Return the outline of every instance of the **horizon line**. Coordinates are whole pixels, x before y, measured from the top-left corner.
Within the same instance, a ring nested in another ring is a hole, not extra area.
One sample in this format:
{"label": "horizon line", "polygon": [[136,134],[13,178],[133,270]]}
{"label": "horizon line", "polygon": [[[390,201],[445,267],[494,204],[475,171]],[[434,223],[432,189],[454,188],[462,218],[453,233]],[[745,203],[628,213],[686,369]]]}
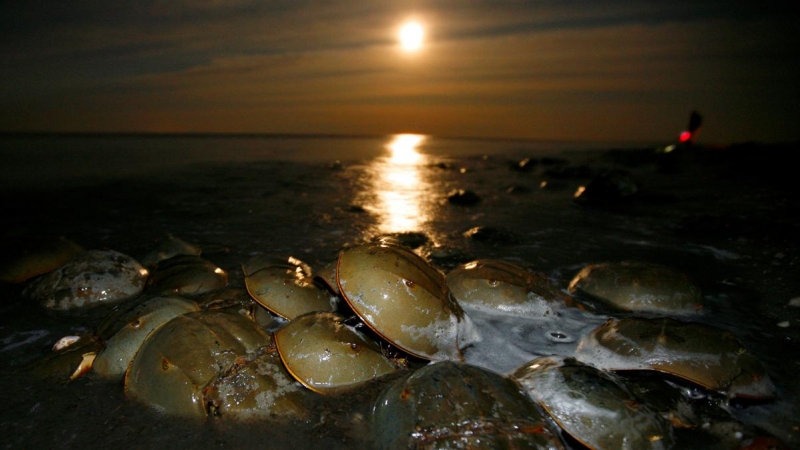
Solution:
{"label": "horizon line", "polygon": [[380,134],[314,133],[249,132],[165,132],[135,131],[0,131],[0,137],[60,137],[77,138],[98,137],[121,138],[147,137],[174,138],[261,138],[269,139],[282,138],[343,139],[375,139],[404,134],[415,134],[445,140],[505,141],[510,142],[563,143],[625,143],[641,145],[657,145],[658,141],[613,140],[605,139],[584,140],[579,139],[514,137],[435,135],[423,133],[403,132]]}

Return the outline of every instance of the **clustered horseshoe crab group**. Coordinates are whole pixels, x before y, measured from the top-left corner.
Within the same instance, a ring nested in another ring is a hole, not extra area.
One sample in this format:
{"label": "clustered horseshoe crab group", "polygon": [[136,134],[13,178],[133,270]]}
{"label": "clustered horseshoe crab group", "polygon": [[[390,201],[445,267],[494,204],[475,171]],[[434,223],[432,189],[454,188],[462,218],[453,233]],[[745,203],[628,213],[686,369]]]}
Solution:
{"label": "clustered horseshoe crab group", "polygon": [[[369,425],[376,448],[562,448],[580,446],[596,449],[677,447],[676,429],[699,429],[710,420],[736,422],[725,410],[728,399],[772,400],[776,390],[761,364],[732,333],[692,319],[702,313],[702,293],[686,276],[668,267],[639,262],[609,262],[589,265],[579,272],[563,292],[542,273],[507,260],[474,260],[445,273],[396,239],[387,238],[343,248],[336,260],[316,273],[299,259],[257,256],[241,264],[246,290],[228,287],[228,273],[203,258],[198,248],[171,237],[146,258],[148,268],[126,255],[110,250],[85,250],[63,238],[36,249],[2,271],[5,282],[28,282],[23,294],[52,313],[69,314],[85,311],[111,311],[89,334],[62,338],[47,359],[34,363],[35,371],[72,379],[86,375],[122,382],[126,396],[166,415],[194,418],[277,420],[309,418],[316,398],[344,392],[386,377],[390,380],[372,404]],[[581,338],[573,355],[543,354],[504,375],[467,363],[463,354],[483,338],[471,317],[478,314],[507,314],[550,318],[555,321],[568,309],[601,316],[610,311],[605,322]],[[713,436],[729,448],[740,448],[759,438],[779,447],[781,442],[738,424],[739,437]],[[721,401],[693,402],[698,392]]]}

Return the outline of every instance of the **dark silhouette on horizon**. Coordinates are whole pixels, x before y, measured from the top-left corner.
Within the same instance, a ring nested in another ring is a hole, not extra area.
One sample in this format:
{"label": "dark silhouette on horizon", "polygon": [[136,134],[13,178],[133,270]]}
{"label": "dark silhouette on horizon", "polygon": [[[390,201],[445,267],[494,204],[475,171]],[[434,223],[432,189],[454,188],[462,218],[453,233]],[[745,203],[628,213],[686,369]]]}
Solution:
{"label": "dark silhouette on horizon", "polygon": [[696,132],[702,124],[702,117],[696,110],[692,110],[690,114],[689,122],[686,130],[681,133],[679,137],[679,142],[685,146],[690,146],[695,136]]}

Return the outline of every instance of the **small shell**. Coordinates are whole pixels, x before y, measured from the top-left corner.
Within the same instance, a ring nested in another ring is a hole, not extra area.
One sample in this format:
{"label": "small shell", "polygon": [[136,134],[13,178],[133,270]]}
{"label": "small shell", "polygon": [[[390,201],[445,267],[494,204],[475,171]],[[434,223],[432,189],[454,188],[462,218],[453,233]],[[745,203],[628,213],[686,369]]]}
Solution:
{"label": "small shell", "polygon": [[68,347],[74,344],[81,339],[81,336],[73,335],[65,336],[61,338],[53,345],[52,350],[55,351],[59,351]]}
{"label": "small shell", "polygon": [[77,336],[69,336],[62,338],[59,342],[77,337],[78,339],[65,346],[54,347],[53,351],[42,358],[32,363],[29,368],[30,372],[37,377],[58,383],[62,383],[68,380],[73,380],[86,373],[91,367],[92,357],[101,347],[101,343],[93,333],[87,332]]}
{"label": "small shell", "polygon": [[72,374],[69,379],[71,381],[76,379],[84,375],[89,372],[93,368],[93,364],[97,355],[97,352],[90,352],[82,354],[82,358],[76,369]]}
{"label": "small shell", "polygon": [[360,384],[364,382],[396,371],[396,367],[381,352],[380,347],[353,328],[344,324],[345,316],[330,312],[311,312],[295,318],[274,333],[275,342],[282,360],[288,370],[298,381],[315,392],[324,393]]}

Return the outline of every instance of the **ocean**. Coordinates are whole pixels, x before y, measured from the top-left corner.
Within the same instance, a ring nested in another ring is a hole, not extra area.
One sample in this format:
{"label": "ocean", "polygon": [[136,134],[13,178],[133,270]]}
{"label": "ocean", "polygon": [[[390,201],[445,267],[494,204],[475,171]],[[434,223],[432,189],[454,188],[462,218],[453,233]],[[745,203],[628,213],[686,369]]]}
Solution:
{"label": "ocean", "polygon": [[[787,147],[749,144],[713,148],[700,145],[667,153],[652,143],[547,142],[493,139],[453,139],[414,135],[350,137],[333,136],[181,135],[7,135],[0,137],[0,198],[3,208],[0,231],[5,246],[41,235],[65,236],[88,249],[109,248],[141,259],[158,239],[170,234],[202,248],[204,257],[229,272],[231,287],[243,287],[242,261],[259,254],[294,256],[318,270],[336,259],[340,249],[388,235],[419,233],[425,238],[416,250],[445,273],[465,262],[487,258],[502,259],[536,268],[565,293],[570,280],[588,263],[637,260],[669,266],[689,275],[703,291],[703,314],[694,319],[732,332],[763,365],[778,390],[774,401],[731,405],[731,414],[743,424],[796,448],[800,443],[800,385],[797,381],[800,320],[798,265],[798,197],[793,191]],[[364,423],[369,412],[370,390],[327,399],[317,418],[289,425],[242,424],[216,419],[200,425],[164,417],[124,398],[122,386],[90,377],[57,384],[26,376],[25,367],[45,355],[60,337],[93,328],[93,320],[48,316],[21,296],[23,285],[2,285],[0,311],[1,434],[4,448],[74,448],[79,446],[141,448],[283,448],[287,446],[343,448],[370,446]],[[604,313],[564,314],[548,322],[524,317],[474,317],[483,339],[465,351],[466,362],[503,374],[539,355],[572,355],[579,340],[611,315]],[[587,203],[575,199],[579,189],[607,173],[625,174],[622,184]],[[556,343],[545,337],[554,329],[569,337]],[[696,434],[684,430],[685,449]],[[472,193],[471,201],[460,201],[459,191]],[[701,439],[695,448],[710,448]],[[715,448],[730,448],[721,440]]]}
{"label": "ocean", "polygon": [[[79,182],[89,180],[111,180],[131,176],[164,173],[203,163],[221,163],[225,164],[273,161],[308,163],[325,163],[333,161],[361,161],[378,157],[385,152],[393,136],[268,135],[116,134],[13,134],[0,136],[0,150],[4,163],[0,170],[0,180],[6,186],[29,186]],[[643,143],[602,143],[594,144],[581,142],[438,138],[429,137],[424,144],[423,153],[442,156],[462,156],[492,154],[513,156],[593,148],[620,148],[641,147]]]}

